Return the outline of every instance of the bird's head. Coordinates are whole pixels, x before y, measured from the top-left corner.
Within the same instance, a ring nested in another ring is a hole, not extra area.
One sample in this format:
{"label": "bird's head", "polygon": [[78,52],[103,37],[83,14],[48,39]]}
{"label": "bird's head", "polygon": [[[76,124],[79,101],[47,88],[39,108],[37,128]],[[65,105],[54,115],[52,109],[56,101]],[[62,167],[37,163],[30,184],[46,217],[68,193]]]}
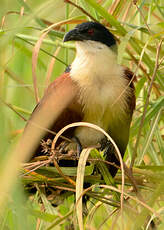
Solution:
{"label": "bird's head", "polygon": [[71,71],[70,71],[72,79],[76,80],[80,84],[90,84],[87,82],[100,82],[104,79],[109,78],[109,70],[111,75],[116,75],[117,69],[118,69],[117,62],[117,50],[116,41],[113,35],[106,27],[99,23],[95,22],[86,22],[76,26],[76,27],[65,34],[63,42],[71,41],[75,41],[76,47],[76,54],[74,60],[71,65]]}
{"label": "bird's head", "polygon": [[113,49],[114,48],[116,47],[116,41],[113,35],[106,27],[99,23],[95,22],[85,22],[83,23],[78,25],[73,29],[69,31],[69,32],[65,34],[63,42],[72,41],[79,41],[84,43],[87,41],[92,41],[92,43],[93,45],[96,41],[96,44],[102,44]]}

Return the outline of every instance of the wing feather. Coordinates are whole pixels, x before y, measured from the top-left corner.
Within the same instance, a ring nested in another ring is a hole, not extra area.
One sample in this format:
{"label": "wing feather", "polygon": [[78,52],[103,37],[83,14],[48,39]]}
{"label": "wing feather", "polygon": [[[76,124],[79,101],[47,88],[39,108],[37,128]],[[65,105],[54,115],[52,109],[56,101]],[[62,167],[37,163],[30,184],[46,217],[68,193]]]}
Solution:
{"label": "wing feather", "polygon": [[80,121],[81,117],[80,111],[79,107],[80,107],[76,101],[77,93],[78,90],[76,85],[71,79],[69,73],[65,73],[62,75],[49,85],[48,89],[46,90],[45,94],[34,110],[24,130],[23,136],[21,141],[23,145],[29,148],[28,152],[33,152],[37,149],[41,139],[46,135],[46,129],[50,129],[53,128],[53,131],[57,132],[66,125],[72,122],[76,121]]}

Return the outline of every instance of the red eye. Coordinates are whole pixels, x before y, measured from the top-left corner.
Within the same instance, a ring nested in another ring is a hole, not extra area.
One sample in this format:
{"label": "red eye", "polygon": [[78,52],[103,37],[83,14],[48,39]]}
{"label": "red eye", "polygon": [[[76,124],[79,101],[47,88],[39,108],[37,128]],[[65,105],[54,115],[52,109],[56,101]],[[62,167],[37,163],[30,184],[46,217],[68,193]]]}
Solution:
{"label": "red eye", "polygon": [[88,34],[93,35],[94,33],[94,29],[90,29],[86,32],[88,32]]}

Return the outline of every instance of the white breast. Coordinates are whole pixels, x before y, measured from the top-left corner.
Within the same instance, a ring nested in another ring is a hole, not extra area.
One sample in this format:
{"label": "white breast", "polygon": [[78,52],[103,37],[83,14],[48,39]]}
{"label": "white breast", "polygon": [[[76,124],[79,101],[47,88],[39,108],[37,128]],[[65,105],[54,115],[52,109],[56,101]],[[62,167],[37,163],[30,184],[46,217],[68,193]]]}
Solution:
{"label": "white breast", "polygon": [[[117,122],[114,117],[121,118],[124,114],[127,107],[127,103],[125,99],[129,91],[129,87],[127,88],[128,83],[126,78],[122,77],[123,73],[123,68],[117,64],[116,55],[112,50],[105,45],[98,42],[90,41],[83,42],[77,42],[76,45],[77,53],[75,58],[71,66],[71,76],[74,81],[76,81],[79,86],[80,91],[79,93],[80,103],[82,103],[84,107],[84,121],[90,122],[98,125],[106,130],[108,130],[111,122]],[[87,138],[86,135],[86,128],[77,128],[76,133],[80,140],[80,141],[85,143],[85,145],[95,144],[102,138],[102,134],[92,130],[93,129],[87,129]]]}

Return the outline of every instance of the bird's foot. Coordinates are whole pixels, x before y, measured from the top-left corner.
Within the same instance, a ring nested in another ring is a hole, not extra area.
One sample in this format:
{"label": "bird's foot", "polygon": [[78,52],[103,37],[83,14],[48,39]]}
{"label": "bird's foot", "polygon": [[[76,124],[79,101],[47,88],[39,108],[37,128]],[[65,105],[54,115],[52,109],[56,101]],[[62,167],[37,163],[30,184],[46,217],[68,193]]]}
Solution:
{"label": "bird's foot", "polygon": [[112,145],[110,141],[109,140],[108,141],[106,137],[102,139],[100,143],[101,147],[100,146],[100,151],[103,151],[105,149],[111,148],[109,147]]}
{"label": "bird's foot", "polygon": [[73,137],[72,140],[72,142],[64,141],[58,146],[59,153],[63,154],[67,154],[68,155],[73,156],[73,155],[79,158],[80,154],[82,150],[82,147],[80,142],[78,138],[77,137]]}

